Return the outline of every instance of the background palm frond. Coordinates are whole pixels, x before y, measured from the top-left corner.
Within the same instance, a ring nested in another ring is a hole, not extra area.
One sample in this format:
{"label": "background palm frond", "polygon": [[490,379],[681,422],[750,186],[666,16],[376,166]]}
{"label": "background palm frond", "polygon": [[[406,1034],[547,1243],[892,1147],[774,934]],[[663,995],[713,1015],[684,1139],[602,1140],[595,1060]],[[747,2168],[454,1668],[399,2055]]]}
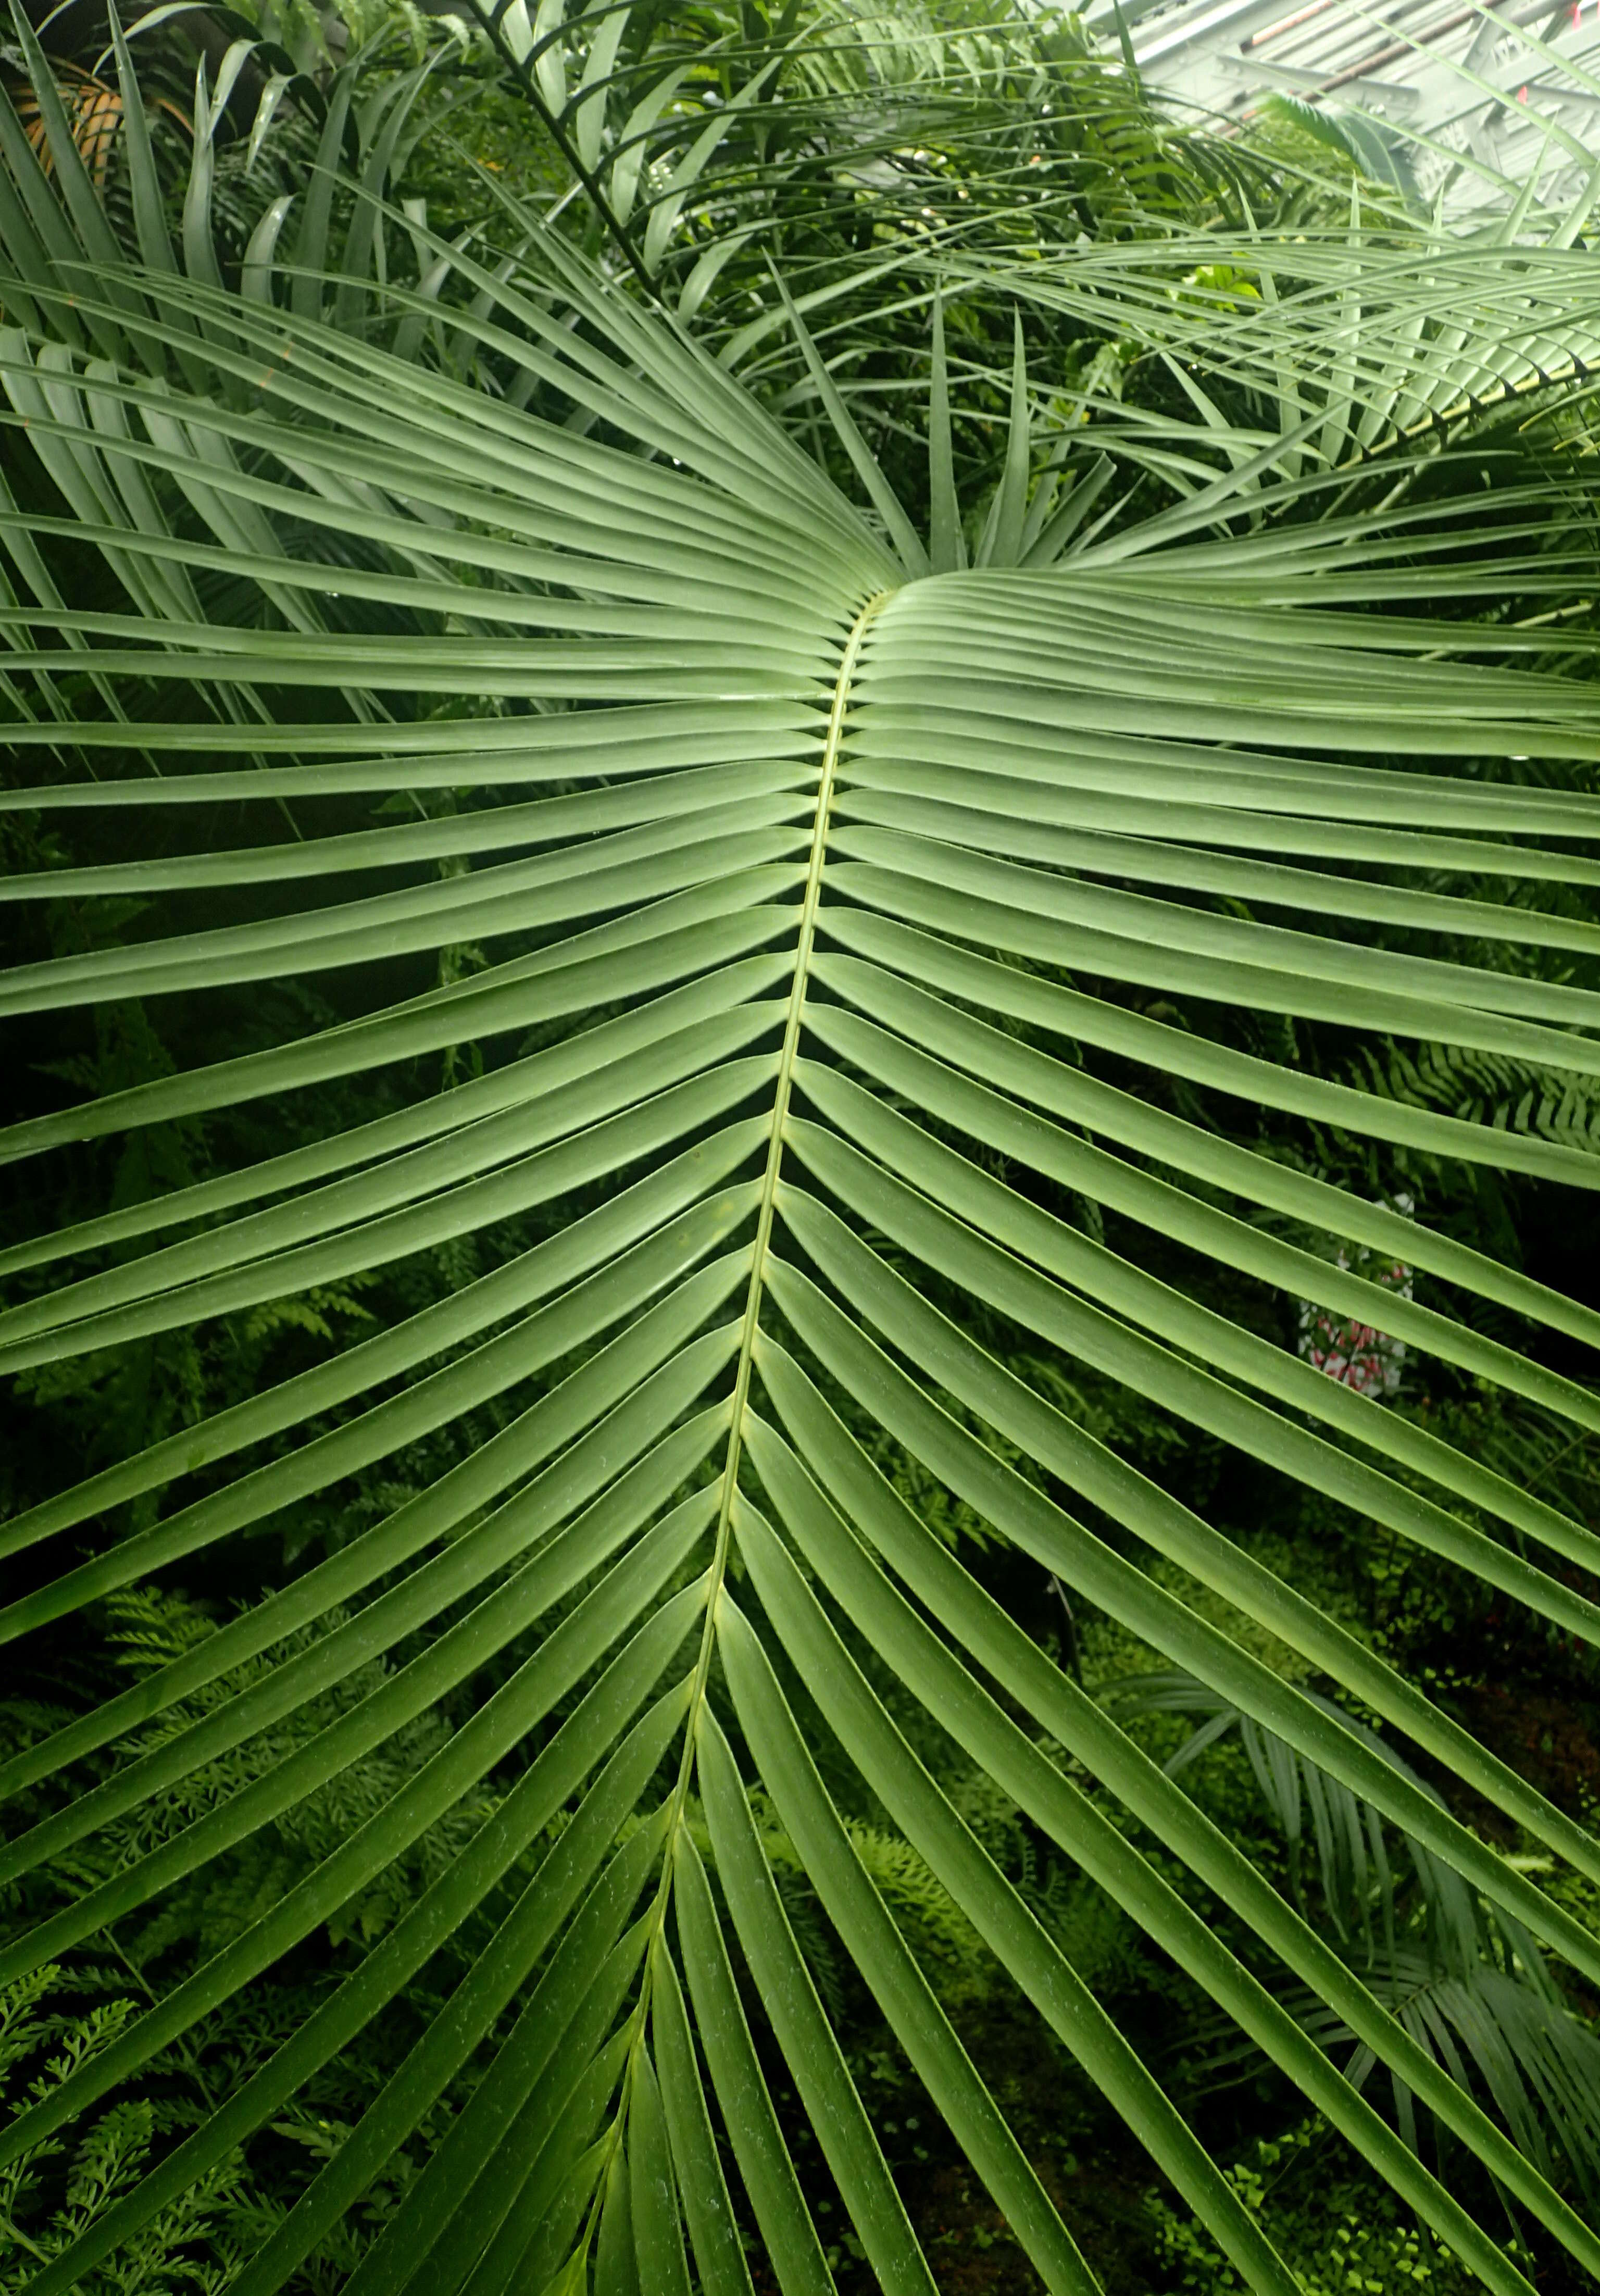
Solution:
{"label": "background palm frond", "polygon": [[[1557,2152],[1592,2207],[1600,2156],[1600,2042],[1562,1999],[1537,1946],[1519,1923],[1474,1894],[1457,1873],[1407,1834],[1393,1845],[1376,1810],[1193,1677],[1173,1674],[1125,1678],[1101,1693],[1120,1717],[1181,1716],[1194,1726],[1162,1767],[1176,1777],[1236,1733],[1255,1783],[1287,1849],[1289,1889],[1303,1913],[1330,1928],[1340,1948],[1423,2048],[1461,2085],[1484,2092],[1522,2149],[1552,2173]],[[1247,2078],[1251,2059],[1234,2035],[1214,2026],[1199,2040],[1201,2077]],[[1310,1993],[1289,1993],[1285,2003],[1324,2047],[1354,2044],[1355,2036]],[[1407,2084],[1393,2083],[1397,2120],[1408,2142],[1417,2143],[1415,2101]],[[1442,1807],[1440,1798],[1373,1733],[1365,1734],[1375,1750]],[[1374,2070],[1374,2054],[1353,2045],[1348,2071],[1358,2084]],[[1317,1875],[1315,1903],[1305,1869],[1312,1860]]]}

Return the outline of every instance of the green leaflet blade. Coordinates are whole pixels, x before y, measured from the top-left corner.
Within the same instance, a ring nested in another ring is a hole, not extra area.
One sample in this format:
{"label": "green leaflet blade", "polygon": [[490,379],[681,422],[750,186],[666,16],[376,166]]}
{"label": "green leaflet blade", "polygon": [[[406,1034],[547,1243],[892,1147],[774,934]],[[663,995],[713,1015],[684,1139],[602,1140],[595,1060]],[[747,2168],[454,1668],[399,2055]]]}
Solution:
{"label": "green leaflet blade", "polygon": [[642,2040],[634,2057],[628,2123],[631,2174],[631,2212],[641,2284],[655,2296],[690,2296],[690,2281],[678,2203],[678,2188],[673,2165],[661,2092],[648,2046]]}
{"label": "green leaflet blade", "polygon": [[800,2189],[753,2044],[702,1860],[688,1832],[681,1832],[675,1845],[674,1896],[685,1972],[700,2038],[733,2151],[784,2296],[833,2296],[834,2284]]}
{"label": "green leaflet blade", "polygon": [[[1331,1718],[1077,1523],[956,1424],[832,1306],[798,1270],[774,1256],[767,1283],[786,1316],[851,1392],[869,1393],[875,1414],[953,1489],[1054,1571],[1189,1672],[1222,1685],[1235,1702],[1373,1803],[1555,1947],[1576,1967],[1600,1966],[1592,1939],[1514,1869],[1404,1780]],[[817,1207],[804,1217],[806,1247],[849,1299],[856,1279],[871,1267],[870,1310],[859,1296],[853,1302],[982,1417],[1005,1431],[1007,1374],[947,1326],[879,1262]],[[1589,1870],[1596,1854],[1582,1831],[1552,1812],[1543,1824],[1576,1864]],[[1047,1444],[1029,1454],[1047,1456]]]}
{"label": "green leaflet blade", "polygon": [[659,2065],[661,2104],[677,2186],[689,2229],[695,2268],[708,2296],[753,2296],[753,2288],[713,2132],[682,1990],[670,1953],[659,1947],[652,1964],[652,2028]]}
{"label": "green leaflet blade", "polygon": [[[725,1596],[718,1611],[718,1646],[741,1723],[763,1778],[827,1913],[942,2115],[1004,2212],[1014,2234],[1049,2289],[1091,2296],[1100,2286],[1078,2251],[867,1876],[809,1758],[761,1645],[740,1610]],[[798,1630],[794,1585],[767,1525],[743,1502],[734,1515],[739,1545],[763,1607],[810,1683],[826,1689],[829,1678],[814,1671],[815,1639]],[[1227,2192],[1219,2176],[1172,2116],[1171,2129],[1186,2159],[1186,2187],[1227,2214]],[[841,1741],[876,1789],[883,1772],[860,1725],[862,1708],[828,1708]],[[1054,1973],[1058,1988],[1076,1997],[1065,2021],[1076,2026],[1096,2014],[1064,1964]],[[905,1827],[903,1795],[887,1806],[925,1856],[926,1837]],[[918,1768],[915,1784],[938,1793]]]}
{"label": "green leaflet blade", "polygon": [[933,2296],[934,2284],[844,2059],[794,1939],[749,1811],[745,1792],[721,1727],[708,1708],[702,1713],[697,1734],[698,1774],[718,1875],[739,1939],[793,2079],[881,2284],[890,2296]]}
{"label": "green leaflet blade", "polygon": [[[1489,2157],[1569,2245],[1588,2243],[1575,2218],[1467,2098],[1407,2041],[1352,1973],[1165,1774],[989,1599],[892,1491],[791,1358],[767,1341],[761,1349],[762,1374],[796,1439],[849,1511],[851,1523],[893,1566],[940,1620],[1046,1729],[1214,1888],[1222,1902],[1248,1911],[1262,1937],[1320,1993],[1338,1997],[1342,2011],[1389,2062],[1403,2062],[1438,2113]],[[751,1454],[804,1554],[851,1617],[871,1617],[877,1646],[945,1727],[1153,1936],[1220,2000],[1458,2251],[1499,2261],[1499,2252],[1350,2088],[1287,2013],[1238,1964],[1208,1923],[1181,1900],[1101,1812],[1054,1768],[866,1557],[792,1453],[759,1422],[749,1432]]]}

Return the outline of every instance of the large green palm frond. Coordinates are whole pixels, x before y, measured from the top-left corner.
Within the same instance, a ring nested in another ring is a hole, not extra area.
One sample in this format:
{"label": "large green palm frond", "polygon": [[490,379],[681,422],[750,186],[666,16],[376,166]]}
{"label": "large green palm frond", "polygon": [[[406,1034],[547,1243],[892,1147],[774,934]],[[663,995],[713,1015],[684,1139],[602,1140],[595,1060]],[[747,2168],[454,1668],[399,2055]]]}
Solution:
{"label": "large green palm frond", "polygon": [[[273,2120],[464,1928],[471,1962],[402,2064],[233,2284],[242,2296],[290,2284],[467,2068],[483,2073],[346,2284],[378,2290],[750,2288],[752,2226],[787,2296],[832,2284],[774,2087],[792,2087],[879,2284],[934,2285],[764,1846],[758,1784],[843,1950],[1046,2285],[1095,2284],[848,1824],[848,1779],[880,1808],[1251,2286],[1293,2284],[1254,2216],[939,1784],[914,1742],[952,1743],[1121,1908],[1497,2291],[1529,2283],[1282,2002],[1291,1983],[1387,2068],[1590,2271],[1600,2240],[1393,2010],[1044,1652],[905,1501],[903,1463],[1439,1860],[1591,1983],[1600,1947],[1552,1898],[1373,1748],[1343,1704],[1375,1716],[1562,1859],[1600,1880],[1600,1845],[1310,1600],[1060,1410],[1016,1365],[1025,1344],[1117,1385],[1592,1640],[1597,1612],[1573,1587],[1600,1553],[1588,1527],[1143,1264],[1138,1237],[1321,1304],[1590,1431],[1591,1390],[1487,1331],[1550,1332],[1588,1347],[1600,1317],[1464,1242],[1223,1136],[1166,1103],[1165,1083],[1358,1140],[1588,1189],[1593,1159],[1301,1073],[1177,1015],[1244,1007],[1590,1074],[1595,926],[1440,889],[1451,879],[1592,886],[1593,689],[1581,675],[1494,666],[1482,632],[1263,602],[1259,552],[1155,554],[1045,545],[1029,487],[1026,378],[989,524],[968,566],[942,430],[925,542],[808,349],[839,443],[871,501],[858,510],[725,369],[552,245],[475,283],[468,324],[528,379],[525,408],[301,312],[120,269],[37,201],[0,359],[29,499],[5,513],[5,703],[19,783],[4,796],[79,840],[70,865],[12,879],[108,931],[16,969],[4,1000],[33,1046],[119,1001],[217,1013],[211,1058],[64,1106],[0,1135],[8,1160],[204,1122],[222,1146],[210,1177],[44,1233],[5,1256],[0,1368],[32,1380],[476,1241],[488,1267],[328,1357],[97,1472],[0,1532],[6,1637],[45,1646],[94,1608],[240,1545],[343,1479],[496,1407],[497,1425],[360,1536],[94,1709],[62,1714],[0,1773],[24,1818],[0,1858],[38,1919],[0,1956],[0,1982],[24,1980],[178,1889],[209,1862],[445,1710],[458,1726],[285,1893],[22,2112],[0,2141],[18,2161],[53,2140],[347,1909],[433,1827],[464,1808],[483,1821],[275,2052],[26,2284],[62,2296]],[[1456,1308],[1400,1299],[1317,1248],[1337,1236],[1405,1260]],[[231,1778],[225,1760],[336,1691],[328,1719]],[[1330,1686],[1309,1695],[1258,1654],[1265,1628]],[[434,1056],[476,1048],[477,1073],[431,1091]],[[126,903],[158,901],[165,930],[116,938]],[[1115,1248],[1062,1215],[1073,1201],[1112,1213]],[[361,1119],[325,1119],[349,1079],[373,1086]],[[203,1807],[166,1825],[176,1788],[211,1779]],[[473,944],[484,961],[456,978],[417,972]],[[283,1145],[228,1155],[283,1110]],[[1236,1951],[1204,1906],[1219,1900],[1252,1942]]]}

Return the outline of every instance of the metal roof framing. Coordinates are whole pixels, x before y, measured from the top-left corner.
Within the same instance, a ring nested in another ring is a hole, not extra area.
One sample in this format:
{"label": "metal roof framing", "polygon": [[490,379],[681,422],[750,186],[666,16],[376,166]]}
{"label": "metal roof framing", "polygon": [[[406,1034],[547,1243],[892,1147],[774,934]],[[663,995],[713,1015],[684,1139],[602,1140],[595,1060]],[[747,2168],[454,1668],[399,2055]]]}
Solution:
{"label": "metal roof framing", "polygon": [[[1291,95],[1381,139],[1425,201],[1441,200],[1448,217],[1466,222],[1504,208],[1536,172],[1538,205],[1567,206],[1600,167],[1600,0],[1122,0],[1122,16],[1149,89],[1186,118],[1237,123],[1275,93]],[[1117,43],[1114,0],[1092,0],[1087,21],[1109,45]]]}

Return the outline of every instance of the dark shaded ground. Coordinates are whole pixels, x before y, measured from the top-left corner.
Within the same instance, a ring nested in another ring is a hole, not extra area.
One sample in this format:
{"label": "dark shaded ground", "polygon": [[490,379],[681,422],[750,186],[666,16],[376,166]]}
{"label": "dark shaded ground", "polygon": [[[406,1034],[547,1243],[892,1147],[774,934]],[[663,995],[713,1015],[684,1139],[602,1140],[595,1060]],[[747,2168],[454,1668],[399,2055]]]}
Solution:
{"label": "dark shaded ground", "polygon": [[1600,1808],[1600,1711],[1592,1701],[1521,1683],[1489,1682],[1461,1695],[1464,1721],[1489,1750],[1564,1812],[1581,1818]]}

